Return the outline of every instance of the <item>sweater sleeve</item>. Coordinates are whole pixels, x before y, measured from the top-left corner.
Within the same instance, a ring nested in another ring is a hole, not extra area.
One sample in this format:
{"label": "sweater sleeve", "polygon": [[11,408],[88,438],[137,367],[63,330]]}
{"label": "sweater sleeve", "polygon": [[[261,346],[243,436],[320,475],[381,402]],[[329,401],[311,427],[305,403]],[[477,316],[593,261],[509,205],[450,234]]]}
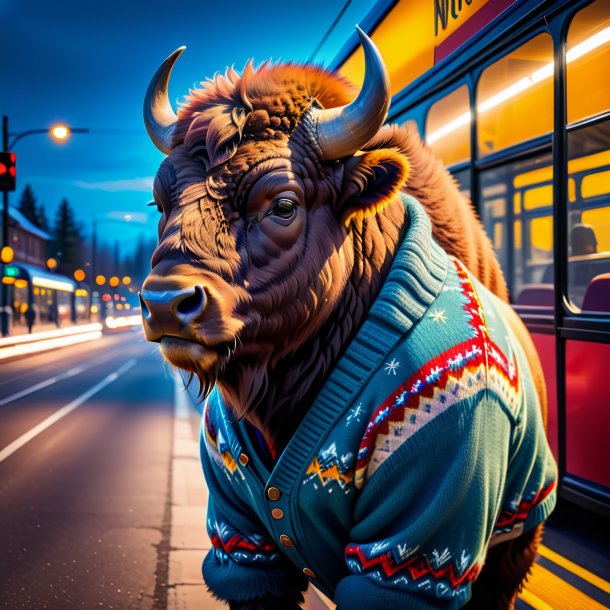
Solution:
{"label": "sweater sleeve", "polygon": [[263,525],[247,510],[240,506],[239,500],[235,497],[226,481],[222,481],[222,471],[218,471],[210,459],[202,440],[201,447],[201,458],[206,481],[209,491],[207,519],[207,529],[211,542],[211,548],[204,560],[202,568],[204,580],[214,596],[231,604],[231,608],[280,608],[287,610],[297,609],[302,598],[301,593],[307,586],[306,579],[285,557],[268,536]]}
{"label": "sweater sleeve", "polygon": [[507,466],[512,423],[494,401],[484,399],[460,402],[436,417],[399,447],[379,468],[366,483],[355,507],[355,523],[344,555],[350,575],[340,581],[335,594],[337,610],[394,609],[412,610],[461,608],[471,596],[471,584],[480,570],[500,507]]}

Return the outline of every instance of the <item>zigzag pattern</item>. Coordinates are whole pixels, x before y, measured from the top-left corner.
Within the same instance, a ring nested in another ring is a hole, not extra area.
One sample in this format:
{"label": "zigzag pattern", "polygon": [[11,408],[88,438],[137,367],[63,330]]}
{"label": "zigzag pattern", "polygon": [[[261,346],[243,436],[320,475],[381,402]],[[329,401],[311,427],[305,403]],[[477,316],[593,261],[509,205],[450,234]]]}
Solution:
{"label": "zigzag pattern", "polygon": [[396,563],[390,551],[369,559],[362,550],[360,545],[351,544],[346,547],[345,555],[347,560],[351,559],[356,560],[362,568],[362,572],[376,571],[384,578],[390,580],[399,572],[407,572],[413,582],[429,577],[436,581],[447,580],[453,589],[475,580],[480,570],[479,566],[476,564],[462,574],[458,573],[452,562],[438,568],[434,568],[426,555],[409,557],[405,562]]}
{"label": "zigzag pattern", "polygon": [[[431,359],[395,391],[377,408],[368,424],[359,449],[355,483],[357,488],[361,488],[366,480],[396,448],[402,444],[416,431],[449,406],[481,390],[485,385],[498,394],[513,410],[518,407],[520,396],[519,376],[514,354],[510,361],[499,346],[491,340],[480,301],[468,272],[458,260],[452,259],[460,281],[461,292],[467,301],[463,307],[473,334],[470,339],[447,350]],[[409,421],[414,417],[413,425],[409,426]],[[404,426],[399,435],[395,432]]]}
{"label": "zigzag pattern", "polygon": [[317,457],[315,457],[305,474],[308,475],[317,476],[324,487],[332,481],[337,482],[342,489],[345,489],[351,482],[353,478],[353,471],[341,472],[337,463],[326,469],[322,468]]}

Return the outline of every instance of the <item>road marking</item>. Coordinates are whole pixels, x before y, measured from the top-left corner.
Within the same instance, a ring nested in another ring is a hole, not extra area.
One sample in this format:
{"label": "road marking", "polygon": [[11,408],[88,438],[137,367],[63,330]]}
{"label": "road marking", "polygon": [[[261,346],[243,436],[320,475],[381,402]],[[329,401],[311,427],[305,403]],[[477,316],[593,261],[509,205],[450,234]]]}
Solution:
{"label": "road marking", "polygon": [[132,358],[97,384],[77,398],[57,411],[46,419],[14,441],[0,452],[0,462],[3,461],[31,440],[58,421],[67,415],[90,398],[110,384],[115,381],[135,365],[137,360]]}
{"label": "road marking", "polygon": [[99,358],[89,362],[87,366],[82,365],[68,370],[64,373],[52,377],[35,385],[0,400],[0,406],[4,406],[4,405],[52,385],[58,382],[69,378],[84,372],[94,364],[99,364],[111,358],[114,354],[119,352],[122,348],[118,348]]}
{"label": "road marking", "polygon": [[534,564],[533,568],[528,578],[526,586],[530,593],[535,591],[535,596],[556,610],[604,610],[606,607],[596,601],[539,564]]}
{"label": "road marking", "polygon": [[544,545],[540,545],[537,552],[542,556],[571,572],[577,576],[605,592],[610,594],[610,584],[602,578],[589,571],[552,550]]}
{"label": "road marking", "polygon": [[519,598],[529,606],[535,610],[554,610],[554,608],[542,600],[528,589],[525,586],[519,594]]}

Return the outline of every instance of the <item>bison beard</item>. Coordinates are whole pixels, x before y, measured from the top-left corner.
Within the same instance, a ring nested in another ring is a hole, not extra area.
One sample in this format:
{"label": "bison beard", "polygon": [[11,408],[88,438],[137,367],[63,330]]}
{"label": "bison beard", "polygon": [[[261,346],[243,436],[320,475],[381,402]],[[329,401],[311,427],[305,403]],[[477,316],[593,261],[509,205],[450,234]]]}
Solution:
{"label": "bison beard", "polygon": [[[348,104],[353,89],[339,77],[312,66],[264,64],[257,72],[250,63],[241,76],[231,69],[192,92],[176,118],[170,107],[154,108],[160,97],[152,89],[150,110],[145,109],[148,130],[159,148],[169,154],[155,180],[155,199],[161,212],[159,245],[153,257],[153,270],[141,292],[151,312],[144,322],[148,339],[161,342],[161,352],[171,363],[198,378],[200,397],[206,397],[216,385],[235,420],[245,419],[263,435],[273,457],[281,454],[363,324],[388,275],[410,225],[401,194],[416,196],[431,220],[434,240],[461,261],[480,282],[506,303],[509,294],[492,246],[469,202],[460,193],[455,181],[420,139],[415,126],[378,126],[351,152],[345,138],[329,147],[341,151],[340,157],[329,157],[327,137],[337,125],[323,112]],[[539,526],[523,538],[498,544],[474,586],[473,609],[498,599],[498,609],[509,607],[515,591],[530,566],[538,540]],[[292,610],[298,608],[306,582],[295,568],[285,572],[292,585],[290,594],[230,602],[231,610]],[[543,409],[546,401],[539,364],[531,345],[525,346]],[[198,304],[186,306],[185,296],[193,286],[204,296]],[[167,67],[152,79],[167,93]],[[386,111],[377,110],[382,122]],[[527,332],[519,339],[527,343]]]}

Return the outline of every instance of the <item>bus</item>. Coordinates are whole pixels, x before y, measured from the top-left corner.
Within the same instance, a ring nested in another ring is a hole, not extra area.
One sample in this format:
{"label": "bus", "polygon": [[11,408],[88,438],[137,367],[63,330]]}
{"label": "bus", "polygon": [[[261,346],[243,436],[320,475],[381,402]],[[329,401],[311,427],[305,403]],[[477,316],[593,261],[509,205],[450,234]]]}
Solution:
{"label": "bus", "polygon": [[[529,329],[540,355],[546,379],[549,402],[548,436],[560,469],[560,494],[574,503],[610,515],[610,389],[605,382],[610,380],[610,0],[378,0],[361,25],[378,46],[389,70],[393,97],[388,120],[394,123],[414,122],[430,148],[440,157],[475,207],[489,235],[508,282],[513,306]],[[330,66],[355,83],[362,82],[364,61],[355,35],[348,40]]]}

